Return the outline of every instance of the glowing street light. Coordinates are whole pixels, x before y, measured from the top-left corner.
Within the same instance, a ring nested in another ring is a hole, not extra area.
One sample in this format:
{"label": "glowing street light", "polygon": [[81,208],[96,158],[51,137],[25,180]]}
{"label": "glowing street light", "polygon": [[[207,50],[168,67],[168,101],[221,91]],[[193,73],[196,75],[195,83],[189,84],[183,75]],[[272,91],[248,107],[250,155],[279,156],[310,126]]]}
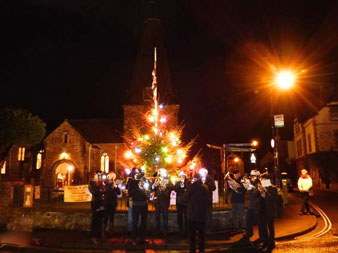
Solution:
{"label": "glowing street light", "polygon": [[281,70],[276,76],[275,83],[277,86],[279,88],[283,90],[287,90],[291,89],[294,85],[296,81],[296,74],[293,72],[289,70]]}
{"label": "glowing street light", "polygon": [[252,148],[253,147],[257,147],[259,143],[257,140],[253,140],[251,143]]}

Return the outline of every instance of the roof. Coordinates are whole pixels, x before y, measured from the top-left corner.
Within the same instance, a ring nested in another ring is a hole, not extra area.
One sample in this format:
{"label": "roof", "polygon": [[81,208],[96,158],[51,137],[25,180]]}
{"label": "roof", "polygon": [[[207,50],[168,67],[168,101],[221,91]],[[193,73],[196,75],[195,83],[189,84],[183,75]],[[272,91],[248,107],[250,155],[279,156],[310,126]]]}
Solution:
{"label": "roof", "polygon": [[123,141],[122,134],[123,136],[123,121],[119,119],[70,119],[69,122],[75,129],[79,131],[82,136],[89,142],[93,144],[96,143],[122,143]]}

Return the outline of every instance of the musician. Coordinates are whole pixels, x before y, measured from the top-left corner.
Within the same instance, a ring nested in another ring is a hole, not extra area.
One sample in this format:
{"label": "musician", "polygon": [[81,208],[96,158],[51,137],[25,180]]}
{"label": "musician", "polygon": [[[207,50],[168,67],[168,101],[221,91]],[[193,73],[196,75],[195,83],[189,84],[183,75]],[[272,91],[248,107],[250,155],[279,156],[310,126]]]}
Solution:
{"label": "musician", "polygon": [[[159,171],[160,177],[156,178],[154,184],[153,182],[152,188],[154,192],[155,219],[155,223],[156,231],[160,234],[164,233],[164,236],[166,236],[168,232],[168,217],[169,213],[170,197],[171,191],[175,190],[174,189],[174,186],[170,181],[166,172],[162,171]],[[161,229],[161,215],[162,213],[163,227],[163,232]],[[159,170],[163,170],[165,169],[161,169]]]}
{"label": "musician", "polygon": [[105,232],[111,230],[114,224],[115,210],[116,210],[117,202],[118,195],[122,194],[120,188],[116,185],[115,178],[116,180],[116,175],[117,174],[113,173],[108,174],[112,176],[112,178],[107,178],[104,183],[105,183],[104,200],[104,217],[103,221],[104,229]]}
{"label": "musician", "polygon": [[[131,178],[128,184],[128,192],[132,199],[132,207],[133,223],[133,227],[132,236],[134,240],[138,234],[140,237],[140,243],[145,243],[145,237],[147,220],[148,206],[148,198],[146,193],[144,189],[142,189],[139,185],[141,179],[144,175],[142,172],[141,174],[137,168],[131,172]],[[141,217],[140,231],[137,230],[138,225],[139,217]]]}
{"label": "musician", "polygon": [[259,202],[259,196],[260,194],[257,185],[259,181],[258,177],[260,176],[260,172],[257,170],[251,170],[248,184],[247,188],[248,200],[249,200],[246,217],[246,230],[244,235],[245,236],[240,240],[246,244],[250,244],[250,239],[253,235],[253,227],[255,223],[256,225],[258,212]]}
{"label": "musician", "polygon": [[91,194],[92,194],[91,207],[92,216],[91,227],[91,241],[96,245],[98,244],[98,240],[102,237],[102,222],[104,215],[104,208],[102,195],[102,191],[99,186],[97,180],[94,179],[95,176],[97,177],[97,175],[92,175],[90,180],[89,185],[88,187]]}
{"label": "musician", "polygon": [[261,185],[264,190],[260,190],[258,217],[259,240],[260,244],[259,246],[263,249],[270,251],[275,247],[275,238],[274,221],[274,217],[276,213],[278,196],[277,189],[271,182],[270,176],[267,174],[261,177]]}
{"label": "musician", "polygon": [[225,185],[228,189],[229,190],[231,195],[232,213],[232,219],[235,231],[236,232],[243,232],[245,228],[245,209],[244,205],[245,195],[246,190],[245,189],[241,182],[242,178],[240,171],[235,169],[234,171],[233,169],[232,176],[230,173],[230,178],[225,180]]}
{"label": "musician", "polygon": [[128,194],[126,200],[126,205],[128,208],[128,226],[127,231],[128,229],[128,234],[132,235],[133,228],[133,224],[132,203],[132,198],[128,190],[131,180],[135,175],[136,168],[135,167],[131,170],[133,171],[125,170],[126,186],[126,187]]}
{"label": "musician", "polygon": [[205,230],[207,218],[208,192],[208,186],[202,183],[201,177],[199,173],[195,173],[193,180],[192,178],[192,183],[184,194],[183,197],[183,201],[187,203],[188,209],[189,228],[190,232],[189,236],[190,246],[190,253],[196,252],[196,232],[198,233],[199,243],[199,252],[204,252],[205,236]]}
{"label": "musician", "polygon": [[181,233],[189,231],[188,230],[187,207],[183,200],[183,196],[187,189],[190,184],[190,183],[184,171],[181,171],[179,174],[180,180],[175,184],[176,200],[177,218],[178,222],[178,226]]}
{"label": "musician", "polygon": [[201,179],[203,184],[207,185],[208,192],[208,196],[207,215],[207,222],[206,224],[208,232],[212,227],[212,213],[213,195],[213,191],[217,190],[216,189],[216,187],[214,179],[210,176],[208,174],[208,170],[203,168],[204,169],[200,169],[199,174],[201,175]]}

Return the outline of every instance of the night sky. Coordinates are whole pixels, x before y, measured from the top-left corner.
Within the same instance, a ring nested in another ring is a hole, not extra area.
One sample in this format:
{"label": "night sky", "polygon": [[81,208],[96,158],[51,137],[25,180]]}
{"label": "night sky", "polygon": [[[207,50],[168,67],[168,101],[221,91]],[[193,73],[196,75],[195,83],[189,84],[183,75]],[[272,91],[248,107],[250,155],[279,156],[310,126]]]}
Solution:
{"label": "night sky", "polygon": [[184,139],[188,140],[197,136],[197,147],[205,147],[206,143],[220,144],[225,143],[248,142],[253,137],[262,139],[264,146],[270,138],[269,115],[270,94],[267,85],[271,74],[271,66],[290,66],[303,71],[295,91],[283,94],[277,92],[272,94],[276,112],[286,114],[286,127],[281,131],[282,139],[292,139],[292,124],[294,116],[314,113],[322,101],[337,93],[338,49],[338,2],[334,0],[316,1],[287,0],[279,1],[272,0],[260,1],[235,0],[231,1],[189,0],[39,0],[4,1],[0,3],[1,32],[0,79],[1,85],[0,106],[13,106],[26,108],[46,121],[49,132],[66,118],[122,118],[122,110],[139,46],[139,39],[143,23],[147,18],[154,17],[162,20],[165,32],[165,40],[173,87],[180,105],[180,121],[185,123]]}

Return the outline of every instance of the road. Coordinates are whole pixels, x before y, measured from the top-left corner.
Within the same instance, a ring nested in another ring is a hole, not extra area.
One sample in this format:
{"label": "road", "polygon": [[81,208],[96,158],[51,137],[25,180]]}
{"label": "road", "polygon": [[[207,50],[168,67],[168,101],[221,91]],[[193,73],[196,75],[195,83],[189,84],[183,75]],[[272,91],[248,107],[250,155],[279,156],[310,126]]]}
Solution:
{"label": "road", "polygon": [[[334,193],[325,191],[315,191],[315,193],[311,200],[315,205],[314,207],[320,208],[319,211],[322,210],[323,211],[322,215],[325,216],[326,215],[328,219],[326,219],[323,217],[318,218],[318,224],[316,229],[305,235],[299,237],[292,241],[280,242],[278,243],[276,249],[272,252],[277,253],[304,253],[317,252],[315,253],[324,252],[338,252],[338,211],[337,213],[338,205],[338,193]],[[317,209],[313,211],[318,212]]]}

